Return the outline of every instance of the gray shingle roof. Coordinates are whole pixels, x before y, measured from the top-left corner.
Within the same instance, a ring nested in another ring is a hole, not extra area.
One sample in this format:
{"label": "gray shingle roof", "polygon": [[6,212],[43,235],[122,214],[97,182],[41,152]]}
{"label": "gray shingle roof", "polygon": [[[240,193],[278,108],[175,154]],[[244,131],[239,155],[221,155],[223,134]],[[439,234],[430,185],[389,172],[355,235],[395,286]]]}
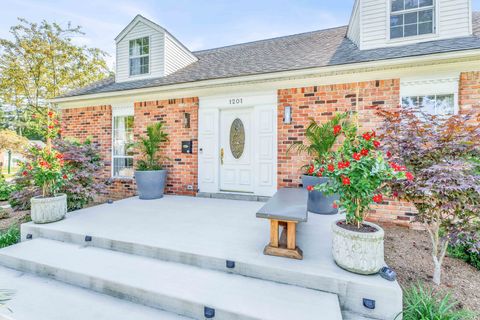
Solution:
{"label": "gray shingle roof", "polygon": [[346,26],[276,38],[206,50],[192,52],[200,60],[170,75],[164,77],[116,83],[113,77],[95,83],[89,86],[72,91],[59,97],[68,97],[160,86],[214,79],[226,78],[267,73],[364,62],[424,55],[474,49],[480,49],[480,12],[475,12],[473,16],[474,36],[426,42],[416,44],[360,51],[352,41],[345,37],[347,28]]}

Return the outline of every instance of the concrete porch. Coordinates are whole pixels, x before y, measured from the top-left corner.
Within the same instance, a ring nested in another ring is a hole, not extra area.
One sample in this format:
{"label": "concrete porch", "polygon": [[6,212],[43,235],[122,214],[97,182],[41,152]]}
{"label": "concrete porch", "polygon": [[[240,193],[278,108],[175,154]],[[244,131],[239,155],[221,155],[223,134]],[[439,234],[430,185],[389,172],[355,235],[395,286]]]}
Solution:
{"label": "concrete porch", "polygon": [[[361,276],[344,271],[335,264],[330,252],[331,235],[330,224],[340,216],[324,216],[309,214],[308,222],[299,225],[297,242],[304,254],[304,260],[294,260],[263,255],[263,249],[269,240],[269,221],[255,218],[255,213],[264,203],[256,202],[175,196],[167,196],[159,200],[141,201],[137,197],[85,209],[69,214],[65,220],[53,224],[37,225],[30,223],[22,225],[22,244],[0,250],[0,265],[56,279],[67,283],[196,319],[202,318],[206,306],[216,310],[216,319],[319,319],[341,319],[340,308],[344,319],[359,319],[363,316],[378,319],[393,319],[402,307],[402,292],[397,282],[389,282],[378,276]],[[363,298],[375,300],[375,310],[363,306]],[[235,268],[226,268],[226,260],[235,262]]]}

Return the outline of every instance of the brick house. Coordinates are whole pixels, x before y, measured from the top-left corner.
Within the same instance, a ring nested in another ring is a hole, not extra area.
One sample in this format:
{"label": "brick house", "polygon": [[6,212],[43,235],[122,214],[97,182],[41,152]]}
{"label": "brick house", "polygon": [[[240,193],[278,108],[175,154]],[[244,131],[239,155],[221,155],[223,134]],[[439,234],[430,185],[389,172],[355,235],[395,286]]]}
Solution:
{"label": "brick house", "polygon": [[[429,112],[447,114],[469,111],[478,107],[480,99],[480,12],[472,12],[471,0],[356,0],[348,26],[334,28],[206,50],[192,52],[164,28],[139,15],[116,37],[116,73],[114,77],[68,93],[53,100],[62,110],[64,136],[83,139],[89,137],[99,144],[106,164],[104,178],[110,181],[109,189],[112,197],[121,198],[135,195],[135,183],[133,177],[134,155],[125,145],[144,133],[148,123],[163,121],[171,138],[163,151],[170,159],[166,164],[168,171],[167,193],[189,195],[246,195],[252,197],[270,196],[280,187],[300,185],[301,167],[309,159],[293,154],[285,154],[289,145],[301,139],[310,118],[324,122],[337,111],[358,110],[363,130],[375,129],[379,120],[375,115],[375,107],[395,107],[400,104],[415,105]],[[374,209],[371,216],[373,220],[406,224],[414,213],[407,203],[388,201]],[[245,133],[244,147],[239,157],[234,157],[230,149],[230,130],[234,122],[243,126]],[[184,142],[192,142],[192,153],[181,153]]]}

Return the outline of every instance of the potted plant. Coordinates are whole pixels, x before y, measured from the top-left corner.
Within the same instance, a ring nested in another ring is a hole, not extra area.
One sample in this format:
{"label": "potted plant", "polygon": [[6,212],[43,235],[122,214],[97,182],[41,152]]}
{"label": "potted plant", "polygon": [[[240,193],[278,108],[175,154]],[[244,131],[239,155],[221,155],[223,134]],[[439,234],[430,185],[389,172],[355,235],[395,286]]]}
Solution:
{"label": "potted plant", "polygon": [[167,170],[164,170],[162,166],[162,161],[166,158],[158,154],[160,145],[168,140],[168,134],[163,129],[163,123],[159,122],[147,126],[147,133],[146,137],[141,137],[139,142],[136,144],[143,156],[143,159],[138,160],[136,164],[135,179],[136,181],[140,199],[157,199],[163,197],[167,174]]}
{"label": "potted plant", "polygon": [[57,136],[60,131],[58,121],[52,111],[48,111],[47,121],[46,138],[47,142],[45,147],[34,146],[30,148],[30,156],[31,160],[23,165],[22,175],[32,179],[35,186],[41,188],[41,195],[30,198],[31,204],[31,218],[34,223],[48,223],[57,221],[63,219],[67,211],[67,196],[61,193],[57,193],[68,176],[63,170],[64,166],[64,156],[52,147],[51,139]]}
{"label": "potted plant", "polygon": [[370,274],[377,273],[384,264],[384,246],[383,242],[384,232],[380,226],[365,221],[372,203],[382,203],[384,195],[389,193],[387,182],[394,179],[413,179],[412,173],[406,172],[406,168],[386,159],[391,154],[385,155],[379,150],[380,142],[376,137],[375,132],[367,132],[358,137],[355,130],[346,134],[346,138],[338,151],[331,153],[329,158],[319,168],[329,180],[308,189],[321,191],[327,194],[338,194],[339,198],[332,206],[344,209],[346,217],[335,221],[332,225],[333,236],[332,251],[335,262],[341,267],[352,272],[362,274]]}
{"label": "potted plant", "polygon": [[[331,120],[322,124],[318,124],[315,120],[311,119],[311,121],[305,132],[305,141],[292,144],[288,150],[287,153],[294,149],[298,154],[306,153],[313,159],[310,164],[304,166],[305,173],[302,176],[302,186],[306,188],[327,182],[328,177],[324,176],[321,170],[322,165],[325,161],[338,138],[344,130],[350,130],[351,126],[348,120],[348,113],[338,113]],[[309,212],[320,214],[336,214],[338,210],[331,205],[339,198],[337,194],[326,195],[321,191],[317,190],[313,190],[309,193],[307,207]]]}

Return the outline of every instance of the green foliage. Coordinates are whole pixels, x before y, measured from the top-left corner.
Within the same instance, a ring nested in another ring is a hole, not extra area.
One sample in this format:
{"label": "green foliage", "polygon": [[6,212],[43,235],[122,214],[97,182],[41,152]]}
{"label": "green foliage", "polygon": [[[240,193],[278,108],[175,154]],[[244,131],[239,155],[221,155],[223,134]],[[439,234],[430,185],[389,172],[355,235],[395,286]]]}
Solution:
{"label": "green foliage", "polygon": [[355,130],[351,130],[345,133],[345,139],[338,152],[331,152],[324,162],[314,164],[309,171],[318,176],[329,177],[328,181],[313,188],[328,194],[338,194],[341,200],[333,205],[345,208],[347,224],[355,224],[359,227],[364,220],[372,203],[381,203],[385,194],[389,193],[387,182],[392,180],[413,179],[412,175],[403,167],[393,162],[389,163],[382,152],[378,150],[380,143],[376,136],[375,132],[366,132],[361,136],[357,136]]}
{"label": "green foliage", "polygon": [[10,107],[7,115],[8,119],[0,122],[0,126],[12,129],[23,136],[33,138],[42,137],[42,126],[38,121],[47,117],[48,100],[74,89],[85,86],[110,75],[105,58],[107,54],[99,49],[75,45],[72,38],[83,34],[81,28],[68,25],[64,27],[56,23],[50,23],[44,20],[39,23],[30,22],[24,19],[19,19],[19,23],[10,28],[10,39],[0,39],[0,104]]}
{"label": "green foliage", "polygon": [[168,134],[164,131],[163,127],[163,123],[159,122],[149,125],[147,128],[147,133],[146,137],[140,137],[139,141],[136,145],[139,149],[143,156],[143,159],[138,160],[136,165],[138,171],[161,170],[162,168],[162,162],[165,157],[158,155],[161,144],[168,141]]}
{"label": "green foliage", "polygon": [[20,240],[20,230],[18,226],[11,226],[7,231],[0,233],[0,248],[2,248],[18,243]]}
{"label": "green foliage", "polygon": [[293,150],[300,154],[305,153],[314,158],[315,161],[322,162],[326,158],[333,147],[342,130],[343,131],[348,131],[355,127],[349,122],[348,113],[338,113],[329,121],[319,125],[314,119],[309,120],[311,121],[305,132],[305,142],[295,142],[288,148],[287,153]]}
{"label": "green foliage", "polygon": [[450,294],[435,293],[432,289],[425,288],[422,284],[419,283],[404,290],[404,310],[402,315],[404,320],[462,320],[475,319],[476,315],[472,312],[459,308],[458,302],[453,299]]}
{"label": "green foliage", "polygon": [[449,245],[447,251],[449,256],[455,258],[460,259],[470,264],[476,268],[480,270],[480,231],[475,231],[473,232],[459,232],[452,235],[450,237]]}
{"label": "green foliage", "polygon": [[14,186],[6,181],[4,177],[0,173],[0,201],[5,201],[9,199],[10,195],[13,191],[14,190]]}

